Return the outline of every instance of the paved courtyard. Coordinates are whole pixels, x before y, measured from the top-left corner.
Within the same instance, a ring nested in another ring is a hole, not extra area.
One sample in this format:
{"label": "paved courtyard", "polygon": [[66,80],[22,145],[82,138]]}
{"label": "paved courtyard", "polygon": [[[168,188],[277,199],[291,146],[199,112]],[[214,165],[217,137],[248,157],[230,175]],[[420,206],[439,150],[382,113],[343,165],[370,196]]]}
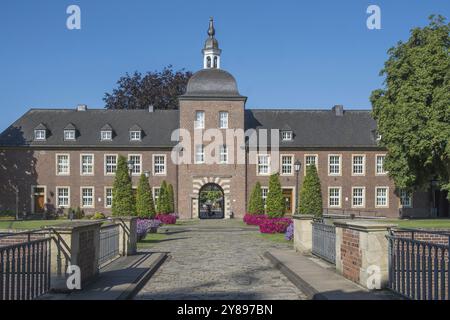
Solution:
{"label": "paved courtyard", "polygon": [[168,237],[152,245],[150,250],[169,253],[169,258],[141,290],[135,299],[280,299],[306,299],[305,295],[296,287],[279,271],[273,268],[263,256],[265,251],[276,248],[288,248],[288,244],[274,242],[256,236],[257,230],[244,227],[240,222],[234,221],[214,220],[216,221],[201,221],[187,224],[183,226],[163,227],[162,231],[167,230]]}

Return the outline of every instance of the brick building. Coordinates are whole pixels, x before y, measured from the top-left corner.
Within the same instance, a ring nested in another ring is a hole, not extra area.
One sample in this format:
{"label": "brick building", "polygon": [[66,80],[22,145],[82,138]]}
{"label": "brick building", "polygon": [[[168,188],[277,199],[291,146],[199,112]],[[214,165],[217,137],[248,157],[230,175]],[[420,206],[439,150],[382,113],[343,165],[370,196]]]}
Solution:
{"label": "brick building", "polygon": [[[81,207],[87,214],[98,211],[110,213],[114,175],[118,155],[125,155],[133,166],[130,172],[135,187],[141,173],[149,175],[155,198],[158,197],[159,186],[164,179],[174,186],[177,213],[183,218],[217,218],[242,217],[246,211],[248,197],[257,180],[263,185],[263,197],[267,196],[269,173],[279,172],[288,213],[294,213],[297,193],[295,162],[300,161],[299,183],[301,187],[306,165],[316,165],[320,176],[325,212],[336,213],[388,216],[429,216],[431,212],[441,216],[448,216],[448,204],[441,193],[420,192],[410,195],[396,189],[383,167],[386,151],[377,146],[376,124],[368,111],[345,110],[340,104],[329,110],[251,110],[245,108],[246,98],[239,93],[236,81],[232,75],[220,68],[220,51],[212,20],[203,52],[203,69],[194,74],[189,81],[186,93],[179,97],[179,110],[117,110],[89,109],[82,104],[75,109],[31,109],[0,135],[0,209],[38,214],[48,210],[63,211],[70,207]],[[205,138],[209,129],[231,138],[209,150]],[[258,140],[257,148],[252,143],[254,137]],[[204,135],[202,140],[196,140],[197,134]]]}

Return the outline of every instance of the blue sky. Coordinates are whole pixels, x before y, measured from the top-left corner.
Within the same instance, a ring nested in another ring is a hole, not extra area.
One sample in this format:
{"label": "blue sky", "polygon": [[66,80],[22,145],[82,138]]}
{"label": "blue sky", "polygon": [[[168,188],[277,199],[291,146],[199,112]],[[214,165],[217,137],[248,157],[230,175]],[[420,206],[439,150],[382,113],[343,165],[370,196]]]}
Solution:
{"label": "blue sky", "polygon": [[[450,19],[450,1],[428,0],[365,1],[361,0],[332,1],[318,0],[311,1],[287,0],[268,1],[156,0],[42,0],[38,1],[2,0],[0,4],[0,132],[30,108],[72,108],[82,102],[92,108],[103,108],[103,94],[112,90],[118,78],[127,72],[158,70],[171,63],[174,67],[196,71],[202,67],[201,49],[205,40],[209,17],[214,16],[216,23],[216,35],[222,49],[222,67],[236,76],[241,94],[248,96],[247,108],[329,108],[335,104],[342,104],[347,108],[370,108],[369,96],[372,90],[381,87],[382,81],[378,74],[387,56],[385,51],[399,40],[406,40],[412,27],[425,25],[430,14],[439,13]],[[82,30],[68,30],[66,26],[66,9],[71,3],[81,7]],[[367,7],[372,4],[380,6],[382,30],[370,30],[366,28]]]}

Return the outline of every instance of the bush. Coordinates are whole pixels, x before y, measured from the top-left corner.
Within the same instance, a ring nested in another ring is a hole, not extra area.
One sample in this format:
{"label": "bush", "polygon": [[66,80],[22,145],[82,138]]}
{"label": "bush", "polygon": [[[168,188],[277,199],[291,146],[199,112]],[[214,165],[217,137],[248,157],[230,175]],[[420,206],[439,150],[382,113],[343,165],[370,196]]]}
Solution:
{"label": "bush", "polygon": [[121,155],[118,159],[117,166],[113,187],[113,191],[112,214],[115,216],[124,216],[128,215],[135,216],[135,198],[133,194],[132,186],[132,182],[128,170],[127,161],[125,157]]}
{"label": "bush", "polygon": [[157,213],[160,214],[165,214],[170,213],[169,194],[168,187],[166,181],[163,181],[161,185],[159,194],[158,198],[157,209]]}
{"label": "bush", "polygon": [[157,214],[155,218],[158,220],[160,220],[162,224],[176,224],[177,217],[176,214]]}
{"label": "bush", "polygon": [[255,225],[259,226],[261,222],[267,218],[265,215],[257,215],[248,213],[244,215],[244,217],[243,221],[248,225]]}
{"label": "bush", "polygon": [[156,215],[155,211],[153,198],[150,185],[147,177],[143,173],[140,178],[137,190],[136,197],[136,208],[137,216],[141,218],[152,218]]}
{"label": "bush", "polygon": [[299,199],[299,210],[301,214],[309,214],[314,215],[318,217],[322,216],[323,212],[323,207],[320,180],[318,175],[317,170],[315,165],[307,166],[305,179],[302,186]]}
{"label": "bush", "polygon": [[167,189],[168,202],[169,212],[172,213],[175,211],[174,195],[174,191],[173,186],[172,184],[168,184]]}
{"label": "bush", "polygon": [[68,213],[68,218],[71,219],[83,219],[85,215],[84,211],[80,209],[80,207],[75,208],[77,209],[69,208]]}
{"label": "bush", "polygon": [[294,225],[292,222],[287,228],[285,234],[285,240],[291,241],[293,240],[294,232]]}
{"label": "bush", "polygon": [[158,227],[161,225],[161,221],[156,219],[138,219],[137,222],[137,235],[138,241],[140,241],[145,238],[148,233],[154,233],[156,232]]}
{"label": "bush", "polygon": [[105,213],[104,215],[102,212],[95,212],[93,216],[90,218],[93,220],[99,220],[106,219]]}
{"label": "bush", "polygon": [[260,228],[260,232],[263,233],[285,233],[288,227],[292,222],[293,221],[289,218],[267,218],[269,219],[264,219],[259,226]]}
{"label": "bush", "polygon": [[261,183],[257,182],[254,187],[250,196],[249,202],[248,213],[253,214],[261,215],[264,214],[264,205],[262,196]]}
{"label": "bush", "polygon": [[276,218],[283,217],[285,212],[285,205],[278,173],[270,176],[269,183],[269,189],[266,201],[266,213],[269,218]]}

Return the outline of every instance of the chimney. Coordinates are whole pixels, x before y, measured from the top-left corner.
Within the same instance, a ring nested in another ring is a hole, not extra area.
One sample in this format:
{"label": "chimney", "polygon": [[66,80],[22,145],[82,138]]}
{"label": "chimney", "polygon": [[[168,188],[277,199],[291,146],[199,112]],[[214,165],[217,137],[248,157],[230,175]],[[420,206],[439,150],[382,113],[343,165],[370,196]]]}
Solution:
{"label": "chimney", "polygon": [[86,111],[87,109],[87,105],[83,104],[79,104],[77,107],[77,111]]}
{"label": "chimney", "polygon": [[150,112],[154,112],[154,107],[155,106],[151,105],[148,107],[148,111]]}
{"label": "chimney", "polygon": [[344,114],[344,106],[342,105],[336,105],[334,106],[333,106],[332,110],[335,114],[337,116],[343,116]]}

